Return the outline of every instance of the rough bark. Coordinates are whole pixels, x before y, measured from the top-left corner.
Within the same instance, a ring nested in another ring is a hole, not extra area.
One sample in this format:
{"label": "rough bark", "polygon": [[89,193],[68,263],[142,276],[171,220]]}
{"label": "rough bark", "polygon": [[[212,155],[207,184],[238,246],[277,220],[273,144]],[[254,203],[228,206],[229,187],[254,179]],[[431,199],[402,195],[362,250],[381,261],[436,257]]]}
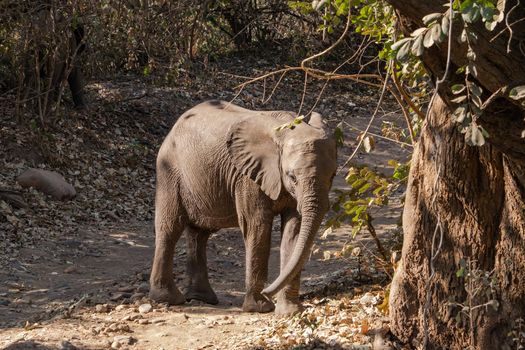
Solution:
{"label": "rough bark", "polygon": [[[517,329],[519,319],[525,319],[525,140],[520,136],[525,127],[525,112],[505,97],[496,98],[480,122],[490,135],[487,145],[480,147],[467,146],[452,119],[448,93],[450,85],[461,78],[451,73],[433,104],[414,152],[403,219],[404,239],[401,263],[395,274],[390,295],[391,330],[399,339],[413,346],[421,345],[427,335],[427,349],[516,349],[519,342],[525,343],[525,339],[515,340],[508,334]],[[484,100],[503,86],[525,83],[524,57],[519,46],[525,32],[524,21],[513,27],[515,36],[511,43],[511,52],[507,53],[508,32],[489,42],[505,25],[499,25],[494,32],[485,31],[480,25],[475,27],[479,37],[476,47],[478,73],[477,82],[484,90]],[[491,307],[480,307],[471,313],[472,323],[467,319],[459,323],[454,319],[460,309],[456,303],[469,303],[464,279],[456,276],[462,259],[473,263],[478,269],[489,272],[496,279],[494,296],[482,295],[472,300],[472,307],[494,299],[500,304],[496,311]],[[431,12],[444,12],[443,1],[388,0],[398,11],[403,29],[408,32],[422,25],[421,18]],[[446,47],[442,45],[427,52],[422,59],[433,76],[441,76],[445,65]],[[430,284],[432,240],[438,219],[443,227],[443,244],[434,262],[435,274]],[[465,48],[454,43],[450,73],[466,63]],[[521,5],[513,11],[510,23],[525,16],[525,6]],[[426,316],[427,324],[423,324],[427,292],[431,297]],[[516,5],[516,0],[508,0],[505,11]]]}

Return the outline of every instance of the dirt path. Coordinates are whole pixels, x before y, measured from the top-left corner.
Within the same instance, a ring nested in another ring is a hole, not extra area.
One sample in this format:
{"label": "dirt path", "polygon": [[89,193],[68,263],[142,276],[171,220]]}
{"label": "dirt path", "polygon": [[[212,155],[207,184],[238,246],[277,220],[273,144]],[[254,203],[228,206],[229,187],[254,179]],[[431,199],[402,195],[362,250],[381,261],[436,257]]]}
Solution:
{"label": "dirt path", "polygon": [[[133,349],[189,349],[220,348],[232,336],[250,332],[264,326],[274,317],[270,314],[265,315],[242,313],[240,309],[244,291],[244,249],[240,233],[237,229],[222,230],[212,236],[208,246],[210,278],[221,303],[212,307],[196,302],[174,307],[153,304],[152,312],[138,313],[138,305],[151,303],[146,299],[148,272],[153,252],[154,234],[151,226],[138,226],[125,229],[114,229],[104,232],[91,228],[79,230],[77,235],[60,241],[51,249],[26,249],[21,252],[19,271],[8,276],[0,274],[0,279],[8,282],[0,286],[0,295],[3,303],[0,307],[0,348],[11,349],[106,349],[116,340],[133,343]],[[315,254],[307,266],[303,277],[304,292],[314,291],[353,267],[346,261],[338,259],[324,261],[322,254]],[[183,285],[185,251],[182,238],[176,248],[175,271],[179,285]],[[278,222],[276,222],[270,264],[270,280],[278,275]],[[319,242],[325,249],[340,250],[347,239],[343,229],[327,242]]]}

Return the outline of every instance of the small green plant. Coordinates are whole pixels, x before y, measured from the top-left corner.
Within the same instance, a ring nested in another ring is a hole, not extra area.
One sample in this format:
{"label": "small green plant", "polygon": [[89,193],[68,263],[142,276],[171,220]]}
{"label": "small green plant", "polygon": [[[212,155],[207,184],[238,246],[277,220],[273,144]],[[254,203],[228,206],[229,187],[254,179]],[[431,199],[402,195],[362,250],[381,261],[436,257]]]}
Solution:
{"label": "small green plant", "polygon": [[306,117],[303,115],[302,115],[295,117],[294,120],[289,123],[285,123],[281,125],[276,128],[276,131],[281,131],[285,129],[291,129],[291,130],[295,129],[295,127],[303,122],[303,119]]}
{"label": "small green plant", "polygon": [[328,219],[327,224],[328,229],[330,230],[340,227],[342,223],[349,223],[352,227],[351,234],[354,238],[363,228],[367,228],[370,234],[376,238],[372,223],[373,218],[371,214],[371,209],[381,207],[387,205],[394,192],[407,181],[410,164],[410,162],[402,163],[391,159],[388,164],[395,169],[390,177],[378,173],[365,166],[359,166],[351,167],[345,179],[350,188],[349,190],[342,190],[338,189],[334,190],[337,196],[333,203],[332,208],[333,215]]}
{"label": "small green plant", "polygon": [[459,268],[456,272],[456,277],[462,279],[466,295],[465,301],[461,302],[450,301],[449,306],[453,308],[459,308],[455,318],[456,322],[464,326],[468,325],[469,329],[469,335],[471,339],[471,344],[475,346],[475,320],[479,312],[485,310],[486,312],[490,309],[497,311],[499,308],[499,303],[496,297],[496,292],[497,280],[492,271],[485,271],[478,268],[475,260],[470,259],[468,260],[461,259],[459,263]]}

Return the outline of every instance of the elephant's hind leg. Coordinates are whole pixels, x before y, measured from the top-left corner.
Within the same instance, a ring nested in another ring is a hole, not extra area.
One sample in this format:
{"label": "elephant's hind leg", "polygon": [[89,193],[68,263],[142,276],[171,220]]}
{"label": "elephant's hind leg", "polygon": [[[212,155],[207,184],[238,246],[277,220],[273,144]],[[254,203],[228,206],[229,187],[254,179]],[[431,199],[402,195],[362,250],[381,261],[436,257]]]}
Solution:
{"label": "elephant's hind leg", "polygon": [[187,300],[196,299],[213,305],[218,304],[218,298],[209,284],[206,251],[206,246],[210,233],[210,232],[191,226],[186,226],[187,252],[187,265],[186,269],[187,281],[187,287],[185,295]]}
{"label": "elephant's hind leg", "polygon": [[170,183],[169,177],[165,169],[158,169],[157,176],[157,187],[155,203],[155,229],[156,233],[155,246],[155,252],[150,280],[150,290],[149,295],[151,299],[160,302],[164,302],[173,305],[181,304],[186,301],[185,297],[176,286],[173,279],[173,266],[174,248],[184,228],[183,217],[184,211],[180,204],[178,197],[178,189],[176,185]]}

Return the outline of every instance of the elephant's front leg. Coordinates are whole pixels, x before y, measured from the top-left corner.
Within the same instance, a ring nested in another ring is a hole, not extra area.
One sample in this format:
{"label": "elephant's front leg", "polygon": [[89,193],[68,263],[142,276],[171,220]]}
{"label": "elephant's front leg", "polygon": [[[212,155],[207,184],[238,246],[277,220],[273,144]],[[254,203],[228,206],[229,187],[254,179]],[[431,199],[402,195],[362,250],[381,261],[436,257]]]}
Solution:
{"label": "elephant's front leg", "polygon": [[253,222],[247,225],[247,232],[244,233],[246,250],[246,293],[243,305],[243,311],[252,312],[259,312],[263,313],[273,311],[275,307],[273,303],[261,294],[268,275],[268,264],[271,241],[271,227],[272,219],[268,222],[263,222],[257,223]]}
{"label": "elephant's front leg", "polygon": [[[291,209],[281,214],[281,234],[280,257],[280,263],[281,271],[283,270],[291,255],[292,255],[300,228],[300,217],[296,210]],[[285,286],[277,295],[277,305],[275,311],[276,314],[291,314],[301,310],[301,304],[299,300],[300,277],[301,273],[300,271],[287,286]]]}
{"label": "elephant's front leg", "polygon": [[261,293],[267,280],[268,272],[268,264],[271,242],[271,232],[273,221],[273,213],[269,210],[261,209],[252,198],[243,198],[246,202],[241,205],[237,205],[240,226],[244,237],[246,252],[246,275],[245,279],[246,289],[246,293],[242,308],[243,311],[264,313],[273,311],[276,308],[273,302],[264,297]]}

